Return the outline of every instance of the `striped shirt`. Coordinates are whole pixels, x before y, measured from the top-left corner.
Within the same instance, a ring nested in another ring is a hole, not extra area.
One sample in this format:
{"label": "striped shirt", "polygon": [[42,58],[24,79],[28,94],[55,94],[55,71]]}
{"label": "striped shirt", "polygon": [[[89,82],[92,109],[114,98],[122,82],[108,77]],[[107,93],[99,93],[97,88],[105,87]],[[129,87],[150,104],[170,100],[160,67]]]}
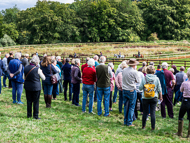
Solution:
{"label": "striped shirt", "polygon": [[138,72],[131,67],[127,67],[129,68],[125,68],[122,73],[122,78],[123,76],[122,83],[123,83],[122,88],[124,90],[136,90],[136,83],[139,83],[140,81],[140,79],[138,75]]}

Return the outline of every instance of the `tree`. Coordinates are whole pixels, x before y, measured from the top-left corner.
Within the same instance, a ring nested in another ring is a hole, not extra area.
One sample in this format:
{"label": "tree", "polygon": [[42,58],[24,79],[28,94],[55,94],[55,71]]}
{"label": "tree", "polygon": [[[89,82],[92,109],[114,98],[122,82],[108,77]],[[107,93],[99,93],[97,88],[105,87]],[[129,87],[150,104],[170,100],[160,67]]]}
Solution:
{"label": "tree", "polygon": [[2,28],[1,26],[2,30],[2,34],[5,35],[5,34],[10,35],[11,39],[13,39],[15,42],[16,40],[17,39],[19,35],[17,30],[16,29],[16,25],[13,23],[9,23],[11,24],[2,24]]}

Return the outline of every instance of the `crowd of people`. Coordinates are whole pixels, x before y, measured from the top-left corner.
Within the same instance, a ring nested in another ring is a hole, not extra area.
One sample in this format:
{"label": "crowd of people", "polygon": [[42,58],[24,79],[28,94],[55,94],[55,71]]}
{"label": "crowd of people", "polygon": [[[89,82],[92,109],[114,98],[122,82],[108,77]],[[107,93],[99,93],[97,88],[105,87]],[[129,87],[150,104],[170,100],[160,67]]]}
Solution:
{"label": "crowd of people", "polygon": [[[86,63],[80,67],[80,59],[73,59],[67,58],[62,60],[60,56],[50,56],[44,55],[42,60],[39,59],[38,54],[34,54],[30,60],[27,53],[23,59],[21,59],[21,53],[17,53],[9,52],[0,62],[0,74],[3,75],[3,86],[7,87],[6,82],[7,76],[9,79],[9,88],[12,88],[12,94],[13,104],[25,104],[21,101],[21,97],[23,90],[23,84],[26,92],[27,106],[27,117],[30,118],[40,119],[38,115],[39,111],[39,101],[41,90],[43,90],[46,108],[51,108],[52,99],[56,100],[57,95],[63,92],[65,101],[72,101],[72,105],[81,106],[79,102],[80,86],[82,82],[83,97],[82,102],[82,112],[85,114],[87,105],[89,107],[88,112],[91,114],[95,114],[93,111],[94,102],[97,102],[97,113],[100,117],[104,110],[104,116],[109,117],[112,110],[112,104],[116,104],[118,92],[119,90],[119,113],[122,113],[123,106],[124,104],[124,125],[130,126],[134,126],[133,122],[138,118],[137,102],[139,101],[140,105],[140,111],[142,115],[142,129],[145,129],[148,116],[151,116],[151,126],[152,130],[155,130],[155,115],[157,104],[161,104],[161,115],[163,119],[166,118],[165,106],[167,105],[168,117],[174,119],[173,106],[182,102],[179,112],[178,130],[177,135],[182,137],[183,123],[183,118],[186,112],[188,115],[188,120],[190,121],[189,114],[190,116],[190,67],[185,74],[185,68],[181,67],[179,72],[174,64],[169,70],[169,66],[165,61],[155,69],[154,62],[150,62],[148,66],[146,62],[143,62],[141,68],[137,69],[139,62],[135,59],[131,59],[128,61],[124,60],[118,67],[115,72],[113,63],[109,63],[106,66],[106,56],[100,56],[100,58],[96,55],[92,58],[86,57]],[[189,125],[187,138],[190,137],[190,122]],[[112,98],[112,92],[114,92],[113,101]],[[103,111],[102,110],[102,97],[103,101]],[[32,113],[32,103],[33,105],[33,116]],[[69,93],[69,98],[67,98],[67,93]],[[173,93],[175,93],[175,97],[173,98]],[[1,92],[1,85],[0,87],[0,94]]]}

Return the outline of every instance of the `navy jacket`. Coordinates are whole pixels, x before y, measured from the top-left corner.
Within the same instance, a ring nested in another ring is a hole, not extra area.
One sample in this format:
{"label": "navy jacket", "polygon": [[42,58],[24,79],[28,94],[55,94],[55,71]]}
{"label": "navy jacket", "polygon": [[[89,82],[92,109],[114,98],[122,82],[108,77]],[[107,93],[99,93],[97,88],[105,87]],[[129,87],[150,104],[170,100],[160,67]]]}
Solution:
{"label": "navy jacket", "polygon": [[[52,75],[57,73],[57,70],[54,67],[53,65],[51,65],[51,72],[50,72],[50,65],[48,65],[47,67],[43,67],[43,66],[41,66],[41,69],[46,78],[46,79],[41,82],[46,83],[46,84],[51,84],[51,77]],[[51,73],[51,74],[50,74]]]}
{"label": "navy jacket", "polygon": [[5,66],[2,60],[0,60],[0,76],[4,75],[3,74],[4,71],[5,73]]}
{"label": "navy jacket", "polygon": [[162,90],[162,95],[168,94],[167,93],[167,89],[165,80],[164,71],[163,70],[161,71],[157,71],[157,73],[156,74],[160,81]]}
{"label": "navy jacket", "polygon": [[[14,59],[9,62],[9,67],[10,73],[14,73],[19,70],[20,64],[22,64],[22,62],[18,59]],[[16,75],[12,78],[9,77],[9,79],[14,80],[20,83],[24,83],[23,75],[24,71],[24,67],[22,65],[22,69],[20,73]]]}
{"label": "navy jacket", "polygon": [[66,62],[64,66],[62,68],[63,73],[64,77],[64,80],[69,80],[70,82],[71,78],[71,65],[70,64]]}

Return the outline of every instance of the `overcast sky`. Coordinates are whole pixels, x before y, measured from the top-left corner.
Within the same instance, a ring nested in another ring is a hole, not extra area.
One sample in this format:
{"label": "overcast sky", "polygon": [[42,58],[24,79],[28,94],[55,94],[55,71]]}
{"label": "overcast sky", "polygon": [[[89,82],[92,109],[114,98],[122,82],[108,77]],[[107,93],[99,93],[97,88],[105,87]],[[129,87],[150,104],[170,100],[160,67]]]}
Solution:
{"label": "overcast sky", "polygon": [[[34,7],[37,1],[38,0],[0,0],[0,11],[3,10],[8,9],[6,8],[11,8],[16,5],[17,5],[17,6],[20,10],[24,10],[31,7]],[[63,3],[71,3],[75,1],[73,0],[50,0],[53,1],[57,1]]]}

